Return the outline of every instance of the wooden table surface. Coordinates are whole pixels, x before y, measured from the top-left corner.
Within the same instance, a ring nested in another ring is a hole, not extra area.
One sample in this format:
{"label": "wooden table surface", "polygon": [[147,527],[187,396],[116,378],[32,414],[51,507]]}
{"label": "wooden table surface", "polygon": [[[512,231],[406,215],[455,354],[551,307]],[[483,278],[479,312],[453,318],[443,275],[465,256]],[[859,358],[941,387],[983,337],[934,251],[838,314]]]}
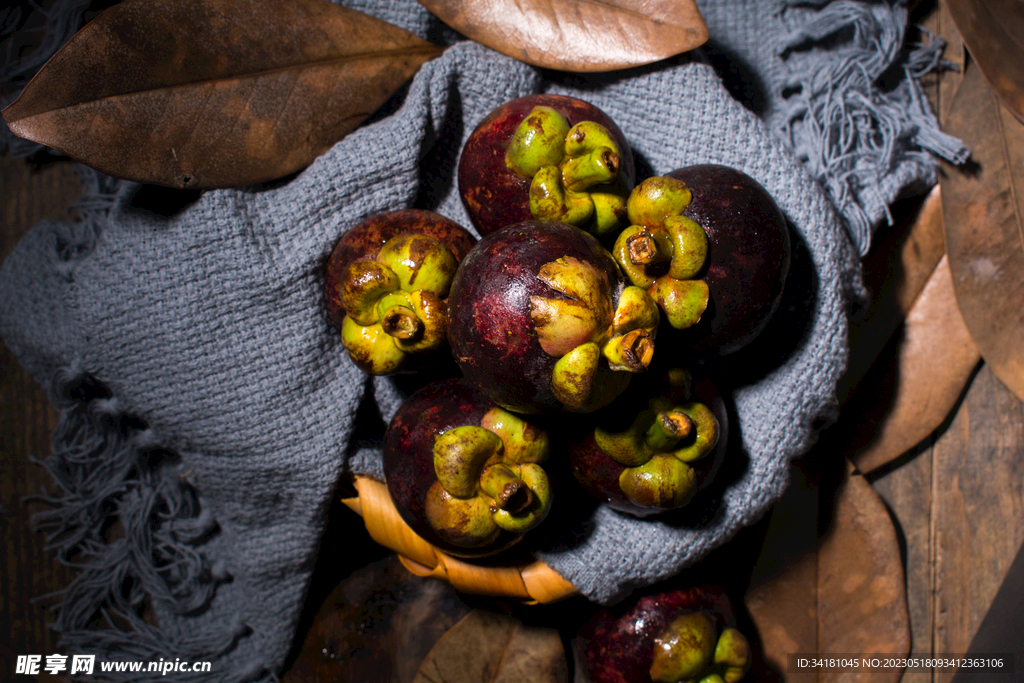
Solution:
{"label": "wooden table surface", "polygon": [[[903,547],[914,655],[965,652],[1024,537],[1024,406],[982,364],[967,386],[961,402],[943,426],[921,446],[871,481],[891,510]],[[5,346],[0,345],[0,568],[0,681],[14,672],[14,655],[57,653],[55,635],[48,630],[48,601],[36,599],[64,586],[74,574],[56,563],[45,550],[45,539],[31,529],[31,514],[40,508],[24,501],[24,496],[44,490],[50,483],[48,475],[32,460],[47,458],[56,417],[44,394],[18,364]],[[2,200],[0,219],[0,259],[5,259],[19,239],[38,219],[67,219],[67,208],[79,194],[79,184],[71,163],[58,161],[35,169],[26,161],[0,157]],[[952,675],[908,671],[902,680],[914,683],[948,680]],[[931,94],[940,117],[952,85],[935,85]],[[941,35],[951,28],[937,24],[943,20],[930,15],[931,28]]]}

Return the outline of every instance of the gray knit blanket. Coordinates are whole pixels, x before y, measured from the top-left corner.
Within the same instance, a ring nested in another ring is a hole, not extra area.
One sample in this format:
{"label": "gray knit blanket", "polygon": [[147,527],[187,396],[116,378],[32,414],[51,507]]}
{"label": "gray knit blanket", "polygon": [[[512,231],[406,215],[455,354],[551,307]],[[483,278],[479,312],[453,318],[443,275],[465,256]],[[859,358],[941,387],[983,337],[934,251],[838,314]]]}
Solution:
{"label": "gray knit blanket", "polygon": [[[21,363],[48,390],[61,417],[48,467],[55,481],[54,508],[39,519],[59,557],[80,567],[57,610],[55,624],[67,653],[96,653],[101,660],[211,660],[211,672],[176,674],[187,681],[252,681],[276,677],[291,645],[335,485],[346,472],[382,476],[378,434],[354,424],[361,401],[376,401],[383,425],[406,394],[392,378],[368,380],[350,363],[322,308],[321,278],[324,261],[344,231],[372,213],[409,207],[430,208],[469,227],[453,176],[462,144],[481,117],[510,98],[542,91],[572,95],[594,103],[619,122],[644,173],[658,174],[696,163],[721,163],[742,169],[770,190],[794,230],[794,269],[769,352],[750,352],[728,380],[742,462],[734,463],[713,501],[687,522],[637,521],[599,505],[588,518],[537,536],[536,554],[593,600],[608,604],[690,566],[765,513],[786,487],[788,463],[809,449],[820,430],[837,418],[835,386],[846,365],[849,311],[864,298],[858,261],[894,199],[936,183],[937,156],[962,162],[966,150],[939,131],[916,79],[936,64],[940,44],[905,45],[907,9],[886,1],[792,2],[753,0],[704,0],[701,6],[712,37],[705,49],[646,68],[584,76],[535,69],[457,36],[411,0],[354,0],[348,4],[450,47],[426,65],[388,108],[294,177],[264,186],[186,193],[121,182],[85,170],[80,223],[41,223],[26,235],[0,269],[0,334]],[[115,518],[124,536],[105,542],[101,531]],[[7,79],[32,71],[33,64],[8,62]],[[138,616],[142,604],[152,604],[158,626]]]}

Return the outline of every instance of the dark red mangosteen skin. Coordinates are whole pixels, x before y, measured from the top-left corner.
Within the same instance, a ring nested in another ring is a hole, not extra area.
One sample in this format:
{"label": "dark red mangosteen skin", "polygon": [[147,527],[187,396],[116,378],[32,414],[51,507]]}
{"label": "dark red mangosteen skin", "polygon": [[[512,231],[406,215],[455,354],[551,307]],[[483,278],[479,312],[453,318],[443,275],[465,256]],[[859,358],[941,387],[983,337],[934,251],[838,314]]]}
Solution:
{"label": "dark red mangosteen skin", "polygon": [[683,214],[703,226],[709,238],[708,264],[703,277],[710,290],[710,304],[698,325],[671,335],[700,354],[706,356],[730,354],[749,344],[766,326],[779,304],[789,269],[791,250],[790,237],[786,220],[771,195],[753,178],[739,170],[719,165],[696,165],[674,171],[666,175],[684,181],[692,192],[692,200]]}
{"label": "dark red mangosteen skin", "polygon": [[600,610],[579,632],[577,646],[589,683],[651,683],[650,672],[654,639],[674,619],[683,613],[703,612],[716,620],[719,632],[726,628],[735,626],[735,615],[730,601],[723,589],[709,584],[695,587],[645,595],[624,605]]}
{"label": "dark red mangosteen skin", "polygon": [[458,223],[432,211],[415,209],[408,209],[372,215],[346,232],[338,242],[327,262],[324,277],[326,310],[331,323],[340,331],[346,313],[341,301],[339,291],[339,279],[352,262],[363,259],[374,260],[386,242],[400,234],[409,232],[426,235],[439,241],[449,249],[458,261],[462,260],[476,242],[476,238]]}
{"label": "dark red mangosteen skin", "polygon": [[536,277],[543,265],[563,257],[572,257],[592,264],[606,274],[614,292],[622,279],[615,261],[593,236],[575,227],[559,223],[532,220],[505,227],[482,238],[464,259],[453,281],[449,298],[448,339],[456,361],[466,378],[480,388],[497,404],[513,412],[528,413],[560,412],[564,408],[550,389],[550,380],[557,358],[549,355],[541,348],[530,312],[530,297],[566,298]]}
{"label": "dark red mangosteen skin", "polygon": [[548,106],[566,116],[571,126],[583,121],[593,121],[602,125],[613,134],[620,147],[621,154],[619,174],[631,188],[635,180],[635,172],[633,155],[624,135],[612,119],[594,105],[572,97],[549,94],[532,94],[513,100],[495,109],[479,123],[463,148],[458,167],[458,180],[461,197],[474,226],[481,235],[487,235],[507,225],[533,219],[529,206],[530,179],[524,178],[508,169],[505,162],[506,151],[512,137],[519,125],[536,106]]}
{"label": "dark red mangosteen skin", "polygon": [[496,405],[473,385],[461,379],[447,379],[431,383],[412,394],[399,408],[386,430],[383,447],[383,467],[389,492],[396,507],[403,519],[416,533],[435,546],[453,555],[464,557],[483,556],[496,553],[513,545],[522,536],[503,531],[495,543],[485,548],[468,549],[449,544],[437,535],[426,521],[425,504],[427,491],[436,480],[433,461],[433,448],[436,437],[453,428],[467,425],[478,426],[485,414]]}
{"label": "dark red mangosteen skin", "polygon": [[[619,487],[619,477],[626,468],[606,454],[598,445],[593,435],[595,423],[610,431],[623,431],[629,427],[637,412],[647,407],[647,399],[644,392],[646,382],[634,382],[623,396],[599,413],[594,423],[587,426],[586,432],[578,435],[568,448],[571,469],[577,481],[593,497],[612,508],[639,518],[668,514],[670,509],[639,506],[628,499]],[[698,480],[696,495],[710,486],[721,466],[728,448],[729,423],[725,402],[719,391],[706,379],[694,379],[692,398],[710,407],[719,423],[719,438],[713,452],[690,464],[696,472]]]}

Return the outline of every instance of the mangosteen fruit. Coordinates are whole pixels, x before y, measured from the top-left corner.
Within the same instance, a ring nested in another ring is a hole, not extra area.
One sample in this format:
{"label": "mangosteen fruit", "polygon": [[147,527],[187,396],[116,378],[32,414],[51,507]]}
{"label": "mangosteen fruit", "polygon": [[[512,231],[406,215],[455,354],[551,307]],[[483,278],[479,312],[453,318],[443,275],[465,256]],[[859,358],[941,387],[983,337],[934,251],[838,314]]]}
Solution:
{"label": "mangosteen fruit", "polygon": [[503,407],[514,412],[535,413],[560,411],[591,412],[608,404],[627,387],[631,374],[644,371],[652,360],[659,317],[657,306],[645,291],[624,281],[613,258],[592,235],[567,224],[534,220],[508,226],[481,239],[463,260],[454,279],[449,298],[449,343],[461,373]]}
{"label": "mangosteen fruit", "polygon": [[447,297],[458,264],[476,241],[472,234],[455,222],[434,212],[422,210],[402,210],[373,215],[348,231],[337,244],[327,262],[325,276],[325,302],[328,318],[339,331],[349,356],[358,367],[368,374],[383,375],[394,373],[405,367],[410,355],[426,354],[446,347]]}
{"label": "mangosteen fruit", "polygon": [[724,400],[711,382],[705,379],[695,380],[688,370],[673,368],[657,377],[644,377],[601,413],[583,433],[576,436],[568,448],[572,472],[583,488],[596,498],[614,509],[642,518],[680,509],[688,505],[695,495],[708,487],[719,470],[726,451],[728,423]]}
{"label": "mangosteen fruit", "polygon": [[508,548],[544,520],[550,509],[552,497],[550,479],[541,465],[548,456],[550,448],[547,432],[536,424],[498,406],[470,382],[455,378],[432,382],[411,395],[397,410],[385,433],[383,448],[383,467],[388,490],[399,514],[420,536],[442,550],[461,557],[484,556]]}
{"label": "mangosteen fruit", "polygon": [[534,94],[513,100],[495,109],[478,124],[462,150],[458,168],[458,180],[461,197],[474,225],[483,236],[511,224],[533,219],[548,220],[572,224],[598,235],[612,234],[622,227],[626,214],[626,201],[635,179],[634,163],[631,150],[618,126],[602,111],[590,103],[571,97],[548,94]]}
{"label": "mangosteen fruit", "polygon": [[751,343],[764,329],[779,305],[789,270],[791,255],[791,241],[787,222],[772,196],[760,183],[741,171],[721,165],[696,165],[670,172],[667,176],[684,182],[692,197],[682,214],[701,226],[708,236],[707,263],[701,275],[709,290],[709,305],[700,321],[676,336],[683,343],[703,356],[725,356]]}
{"label": "mangosteen fruit", "polygon": [[576,645],[585,680],[591,683],[737,683],[749,671],[752,658],[748,640],[736,627],[735,615],[730,601],[724,590],[717,586],[707,584],[644,595],[623,606],[600,610],[580,630]]}

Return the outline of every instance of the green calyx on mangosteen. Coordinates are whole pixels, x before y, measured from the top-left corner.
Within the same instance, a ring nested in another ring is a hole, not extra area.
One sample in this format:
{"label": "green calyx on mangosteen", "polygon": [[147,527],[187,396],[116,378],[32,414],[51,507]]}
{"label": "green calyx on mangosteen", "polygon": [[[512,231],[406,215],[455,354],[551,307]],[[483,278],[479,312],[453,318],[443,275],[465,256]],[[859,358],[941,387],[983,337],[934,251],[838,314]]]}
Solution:
{"label": "green calyx on mangosteen", "polygon": [[645,180],[634,188],[628,199],[628,213],[630,225],[618,235],[612,251],[622,270],[634,285],[645,289],[658,304],[670,325],[676,329],[685,329],[697,323],[707,307],[709,295],[706,283],[698,278],[706,265],[708,250],[708,239],[703,227],[682,214],[691,201],[691,193],[684,182],[668,177],[652,177]]}
{"label": "green calyx on mangosteen", "polygon": [[[707,380],[694,382],[688,371],[675,368],[668,371],[659,383],[645,382],[622,396],[606,410],[611,412],[585,435],[570,445],[569,452],[573,475],[587,491],[613,508],[638,517],[661,514],[687,506],[696,494],[710,484],[725,454],[728,421],[722,398]],[[621,417],[633,415],[628,425],[621,424]]]}
{"label": "green calyx on mangosteen", "polygon": [[343,344],[354,363],[368,374],[385,375],[403,369],[410,355],[430,353],[445,346],[447,339],[447,295],[459,261],[475,240],[469,233],[452,221],[428,211],[408,210],[375,215],[352,229],[340,240],[327,264],[325,296],[329,317],[341,334]]}
{"label": "green calyx on mangosteen", "polygon": [[600,610],[580,631],[578,641],[582,664],[587,680],[595,683],[738,683],[752,667],[752,653],[747,639],[735,626],[735,617],[731,603],[719,586],[701,585],[687,588],[651,593],[635,599],[624,607]]}
{"label": "green calyx on mangosteen", "polygon": [[535,94],[507,102],[490,113],[476,128],[463,148],[458,171],[460,195],[474,225],[483,236],[508,225],[534,219],[556,221],[574,225],[600,236],[613,234],[623,226],[626,219],[626,199],[634,181],[634,164],[631,150],[620,130],[604,112],[583,100],[559,95]]}
{"label": "green calyx on mangosteen", "polygon": [[630,374],[645,371],[652,359],[659,315],[656,305],[644,291],[625,282],[609,253],[591,235],[570,225],[543,221],[530,221],[510,226],[485,237],[465,258],[453,283],[449,303],[449,339],[456,361],[465,375],[507,410],[529,413],[559,411],[590,412],[608,404],[627,387]]}
{"label": "green calyx on mangosteen", "polygon": [[385,477],[393,500],[402,517],[423,537],[452,554],[469,556],[489,554],[508,547],[546,518],[552,503],[552,486],[542,464],[549,457],[550,443],[546,432],[531,422],[498,406],[467,381],[451,379],[432,383],[412,395],[394,416],[385,435],[384,454]]}

